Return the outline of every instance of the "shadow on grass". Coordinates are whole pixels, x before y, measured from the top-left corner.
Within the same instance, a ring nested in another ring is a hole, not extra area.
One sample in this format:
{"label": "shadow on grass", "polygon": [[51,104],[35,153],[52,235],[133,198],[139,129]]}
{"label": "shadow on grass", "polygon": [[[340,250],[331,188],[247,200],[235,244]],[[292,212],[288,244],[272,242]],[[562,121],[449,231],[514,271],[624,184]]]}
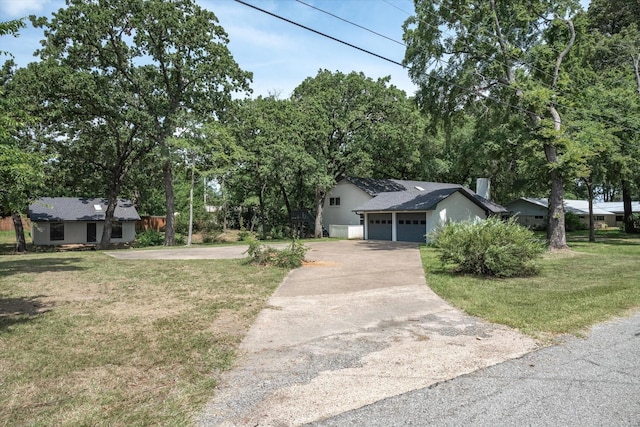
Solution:
{"label": "shadow on grass", "polygon": [[84,270],[86,268],[74,265],[82,261],[82,258],[43,258],[37,259],[17,257],[0,258],[0,278],[23,273],[36,273],[74,271]]}
{"label": "shadow on grass", "polygon": [[51,310],[53,305],[50,303],[45,303],[40,300],[45,295],[39,295],[32,297],[18,297],[4,298],[0,297],[0,332],[7,330],[11,326],[28,322],[32,320],[36,317]]}

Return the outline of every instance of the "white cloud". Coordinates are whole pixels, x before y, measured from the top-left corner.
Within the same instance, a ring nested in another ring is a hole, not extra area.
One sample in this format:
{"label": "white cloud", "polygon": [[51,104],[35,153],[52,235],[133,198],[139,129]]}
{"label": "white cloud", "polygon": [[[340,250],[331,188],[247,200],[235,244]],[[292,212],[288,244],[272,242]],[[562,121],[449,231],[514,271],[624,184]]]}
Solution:
{"label": "white cloud", "polygon": [[[49,8],[50,0],[0,0],[0,16],[12,19],[24,17],[30,14],[37,14],[41,11]],[[60,3],[59,7],[64,7],[64,1],[57,1]]]}

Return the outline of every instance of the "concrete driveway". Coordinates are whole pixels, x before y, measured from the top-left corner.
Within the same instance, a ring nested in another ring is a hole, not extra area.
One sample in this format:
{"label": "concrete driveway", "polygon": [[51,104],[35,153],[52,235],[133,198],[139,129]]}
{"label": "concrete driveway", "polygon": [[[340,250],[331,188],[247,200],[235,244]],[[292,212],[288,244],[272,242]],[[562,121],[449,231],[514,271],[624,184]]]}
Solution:
{"label": "concrete driveway", "polygon": [[417,245],[386,242],[352,241],[311,243],[307,258],[312,262],[291,272],[272,296],[241,344],[241,354],[236,367],[222,375],[219,386],[213,391],[213,398],[196,421],[203,426],[257,426],[298,425],[328,418],[387,398],[418,389],[523,355],[537,348],[535,341],[508,328],[491,324],[465,314],[445,303],[426,286]]}

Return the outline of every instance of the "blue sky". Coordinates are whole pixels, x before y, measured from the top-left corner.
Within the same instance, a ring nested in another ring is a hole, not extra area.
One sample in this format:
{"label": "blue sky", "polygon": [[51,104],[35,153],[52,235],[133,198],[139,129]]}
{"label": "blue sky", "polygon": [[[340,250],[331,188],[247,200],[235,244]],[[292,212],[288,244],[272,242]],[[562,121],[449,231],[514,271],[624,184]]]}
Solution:
{"label": "blue sky", "polygon": [[[203,7],[214,12],[229,35],[230,41],[229,47],[235,59],[243,69],[254,73],[252,86],[254,96],[275,94],[284,99],[307,77],[315,76],[320,68],[347,73],[354,71],[361,72],[372,78],[391,76],[391,83],[412,95],[415,89],[404,68],[341,44],[231,0],[195,0]],[[323,13],[294,0],[244,0],[247,2],[395,61],[402,62],[405,48],[401,44],[376,35]],[[412,0],[302,0],[305,2],[397,41],[402,41],[402,24],[414,11]],[[65,5],[64,0],[0,0],[0,22],[30,15],[47,16]],[[42,30],[31,28],[29,24],[20,34],[19,38],[4,37],[0,38],[0,50],[12,52],[19,67],[35,60],[33,53],[39,46],[39,40],[43,38]],[[581,0],[582,6],[587,6],[590,0]]]}
{"label": "blue sky", "polygon": [[[406,70],[399,66],[343,45],[263,13],[231,0],[196,0],[201,6],[214,12],[229,35],[231,53],[242,68],[254,73],[253,84],[254,96],[274,93],[285,99],[307,77],[315,76],[320,68],[347,73],[353,71],[362,72],[371,79],[391,75],[391,83],[404,90],[411,96],[416,88],[409,80]],[[401,63],[404,55],[404,46],[339,20],[293,0],[244,0],[254,5]],[[414,10],[412,0],[304,0],[304,2],[317,7],[398,41],[402,42],[402,24]],[[65,5],[64,0],[0,0],[0,22],[30,15],[47,16]],[[36,59],[33,55],[43,37],[42,30],[31,28],[29,23],[27,28],[21,30],[19,38],[3,37],[0,41],[0,50],[9,51],[14,55],[16,63],[21,67]]]}

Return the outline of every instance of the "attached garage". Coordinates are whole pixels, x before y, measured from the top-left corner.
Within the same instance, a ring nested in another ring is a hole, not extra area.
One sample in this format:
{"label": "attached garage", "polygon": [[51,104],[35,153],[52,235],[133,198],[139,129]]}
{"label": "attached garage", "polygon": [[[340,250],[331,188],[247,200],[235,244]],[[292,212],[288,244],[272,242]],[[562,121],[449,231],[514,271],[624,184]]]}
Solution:
{"label": "attached garage", "polygon": [[423,213],[399,213],[396,215],[397,225],[397,241],[418,242],[425,242],[425,234],[427,233],[426,220],[426,213],[422,212]]}
{"label": "attached garage", "polygon": [[368,240],[392,240],[392,213],[373,213],[368,215]]}
{"label": "attached garage", "polygon": [[428,234],[441,224],[451,221],[481,220],[491,215],[500,215],[506,212],[505,208],[477,195],[470,190],[458,185],[450,184],[398,181],[406,184],[407,191],[394,191],[382,192],[352,211],[365,216],[364,240],[384,240],[414,242],[426,242]]}

